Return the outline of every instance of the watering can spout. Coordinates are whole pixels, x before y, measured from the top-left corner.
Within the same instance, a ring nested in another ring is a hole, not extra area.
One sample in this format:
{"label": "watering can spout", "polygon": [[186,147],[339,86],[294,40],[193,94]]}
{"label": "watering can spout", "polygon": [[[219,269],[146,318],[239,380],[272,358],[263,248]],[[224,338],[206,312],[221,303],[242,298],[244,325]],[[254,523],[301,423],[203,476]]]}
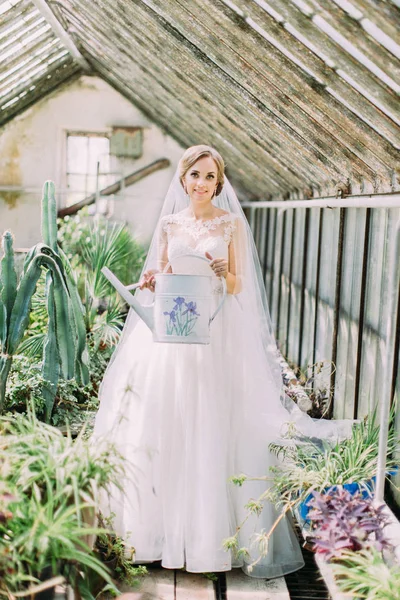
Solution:
{"label": "watering can spout", "polygon": [[146,324],[152,332],[154,329],[154,322],[153,305],[147,306],[141,305],[130,292],[126,286],[106,267],[102,267],[101,271],[128,304]]}

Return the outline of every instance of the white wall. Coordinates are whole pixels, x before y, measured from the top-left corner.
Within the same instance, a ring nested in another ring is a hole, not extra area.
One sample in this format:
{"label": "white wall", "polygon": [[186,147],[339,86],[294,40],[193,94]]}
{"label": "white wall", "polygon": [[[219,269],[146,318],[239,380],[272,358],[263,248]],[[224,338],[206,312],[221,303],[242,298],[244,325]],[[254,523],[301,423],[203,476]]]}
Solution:
{"label": "white wall", "polygon": [[[143,242],[147,242],[152,234],[164,196],[183,150],[173,139],[152,123],[133,105],[104,81],[96,77],[83,76],[70,85],[61,88],[32,107],[0,129],[0,186],[14,186],[25,189],[21,192],[0,192],[0,234],[8,228],[14,232],[16,247],[28,247],[41,240],[40,227],[40,190],[47,179],[55,181],[57,191],[66,188],[66,131],[85,131],[104,132],[111,131],[113,126],[144,127],[143,154],[139,159],[119,161],[115,166],[126,175],[160,158],[168,158],[172,162],[169,168],[158,171],[126,189],[127,196],[124,201],[116,199],[114,203],[114,218],[128,222],[132,230]],[[57,199],[59,205],[63,205],[63,198],[58,194]]]}

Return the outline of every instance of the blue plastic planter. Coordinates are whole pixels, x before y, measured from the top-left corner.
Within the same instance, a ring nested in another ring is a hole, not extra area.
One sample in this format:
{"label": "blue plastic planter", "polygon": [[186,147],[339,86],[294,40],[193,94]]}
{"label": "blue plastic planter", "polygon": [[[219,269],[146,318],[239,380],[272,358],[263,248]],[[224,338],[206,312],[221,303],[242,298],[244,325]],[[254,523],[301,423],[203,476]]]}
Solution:
{"label": "blue plastic planter", "polygon": [[[365,482],[360,483],[356,482],[343,484],[343,488],[350,492],[351,495],[355,495],[360,490],[362,498],[372,497],[375,488],[376,476],[375,476]],[[311,492],[297,508],[297,512],[298,516],[302,522],[302,524],[309,523],[308,513],[311,508],[306,504],[313,498],[313,494]],[[387,475],[395,475],[399,469],[398,465],[391,470],[387,472]],[[322,491],[334,490],[339,487],[335,485],[326,488]]]}

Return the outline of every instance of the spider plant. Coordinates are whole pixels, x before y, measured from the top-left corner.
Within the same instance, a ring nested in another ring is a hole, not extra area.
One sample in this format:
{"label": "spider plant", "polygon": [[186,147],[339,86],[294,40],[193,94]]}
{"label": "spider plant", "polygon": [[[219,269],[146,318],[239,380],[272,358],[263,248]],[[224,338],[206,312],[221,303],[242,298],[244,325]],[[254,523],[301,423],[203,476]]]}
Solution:
{"label": "spider plant", "polygon": [[356,598],[365,598],[369,600],[399,600],[400,596],[400,568],[398,564],[388,565],[384,560],[380,552],[373,548],[365,548],[357,552],[345,551],[341,554],[340,561],[335,561],[332,565],[336,583],[340,590]]}
{"label": "spider plant", "polygon": [[[231,477],[231,482],[241,487],[246,481],[261,481],[270,482],[270,486],[256,499],[251,499],[246,506],[248,512],[237,528],[235,535],[223,541],[225,548],[237,552],[240,532],[244,524],[250,517],[261,513],[266,502],[270,502],[280,509],[280,514],[270,530],[259,535],[256,540],[260,548],[260,554],[250,567],[255,565],[267,554],[269,540],[278,523],[283,519],[288,511],[295,511],[301,504],[305,505],[314,492],[322,492],[334,486],[354,484],[355,489],[360,489],[370,495],[377,469],[379,427],[376,423],[376,407],[373,412],[361,422],[354,424],[351,437],[333,445],[323,443],[322,447],[311,440],[301,445],[296,445],[294,436],[292,443],[271,443],[269,447],[272,453],[283,459],[280,464],[270,467],[271,476],[250,477],[242,474]],[[395,452],[399,447],[399,439],[394,426],[397,404],[395,401],[390,412],[386,471],[392,471],[397,463]],[[248,548],[242,548],[241,553],[246,554]]]}
{"label": "spider plant", "polygon": [[0,418],[0,485],[6,486],[13,499],[7,501],[8,519],[0,519],[0,565],[5,562],[0,585],[0,593],[11,598],[10,594],[27,595],[45,579],[61,575],[65,581],[84,590],[87,598],[92,597],[87,589],[88,572],[95,571],[107,584],[115,589],[108,571],[92,551],[91,547],[95,536],[106,531],[94,524],[100,490],[112,485],[120,486],[124,471],[123,459],[112,445],[93,444],[83,439],[83,431],[74,442],[69,432],[65,437],[60,431],[37,419],[30,409],[27,414]]}

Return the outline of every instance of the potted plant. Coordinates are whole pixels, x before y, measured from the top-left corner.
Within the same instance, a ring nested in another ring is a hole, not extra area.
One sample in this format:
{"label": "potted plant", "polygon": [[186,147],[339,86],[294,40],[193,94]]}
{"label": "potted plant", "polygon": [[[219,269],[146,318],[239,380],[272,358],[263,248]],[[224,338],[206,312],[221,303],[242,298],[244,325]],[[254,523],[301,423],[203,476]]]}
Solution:
{"label": "potted plant", "polygon": [[[319,445],[312,440],[301,440],[301,444],[297,443],[297,431],[289,432],[289,437],[281,442],[269,444],[269,448],[277,457],[282,459],[280,464],[270,467],[271,475],[254,478],[242,474],[231,478],[232,483],[241,486],[248,480],[256,479],[271,482],[271,486],[257,499],[251,499],[246,506],[248,513],[243,521],[237,528],[235,535],[225,540],[224,547],[238,552],[238,537],[242,526],[250,514],[259,514],[263,509],[264,502],[271,502],[281,511],[279,516],[269,531],[259,535],[255,541],[261,549],[259,556],[254,565],[268,552],[268,541],[280,521],[290,511],[294,512],[304,529],[306,525],[310,528],[307,503],[311,500],[313,492],[324,492],[335,486],[342,486],[353,494],[359,491],[365,496],[370,495],[374,485],[377,466],[379,426],[375,424],[376,408],[372,414],[353,426],[352,437],[332,445],[325,443]],[[396,468],[395,450],[399,447],[399,441],[394,428],[396,406],[395,402],[391,410],[388,444],[387,473],[393,473]],[[248,553],[248,548],[240,548],[240,553]]]}
{"label": "potted plant", "polygon": [[[141,565],[137,566],[132,564],[135,554],[135,549],[124,541],[120,536],[116,534],[113,527],[114,513],[105,518],[100,511],[98,515],[98,523],[102,530],[97,536],[94,546],[94,551],[102,562],[109,569],[113,576],[119,583],[128,585],[129,587],[135,586],[139,583],[139,579],[148,573],[147,568]],[[91,588],[93,593],[102,589],[104,583],[97,573],[91,573]]]}
{"label": "potted plant", "polygon": [[382,558],[382,554],[373,548],[365,548],[357,552],[345,551],[342,554],[340,560],[335,563],[332,567],[338,589],[354,598],[365,598],[369,600],[399,600],[400,596],[400,566],[397,564],[390,564]]}
{"label": "potted plant", "polygon": [[51,588],[63,581],[76,588],[85,597],[91,598],[88,574],[93,571],[99,574],[112,591],[119,592],[109,571],[93,551],[92,546],[95,536],[105,531],[96,525],[97,500],[100,490],[111,484],[118,486],[123,477],[124,468],[123,459],[111,444],[91,444],[83,438],[83,433],[74,441],[68,431],[66,437],[57,429],[37,420],[32,410],[26,414],[0,418],[0,482],[8,491],[7,511],[7,518],[0,518],[0,563],[3,569],[0,585],[2,595],[29,596]]}
{"label": "potted plant", "polygon": [[[374,600],[400,600],[400,567],[395,558],[394,548],[386,538],[385,527],[390,524],[391,518],[387,513],[385,505],[375,506],[371,498],[362,496],[360,492],[352,494],[341,485],[323,493],[314,493],[310,505],[309,515],[312,525],[312,540],[316,554],[316,558],[322,574],[333,598],[340,595],[340,591],[350,593],[353,597]],[[322,562],[317,558],[322,556]]]}

